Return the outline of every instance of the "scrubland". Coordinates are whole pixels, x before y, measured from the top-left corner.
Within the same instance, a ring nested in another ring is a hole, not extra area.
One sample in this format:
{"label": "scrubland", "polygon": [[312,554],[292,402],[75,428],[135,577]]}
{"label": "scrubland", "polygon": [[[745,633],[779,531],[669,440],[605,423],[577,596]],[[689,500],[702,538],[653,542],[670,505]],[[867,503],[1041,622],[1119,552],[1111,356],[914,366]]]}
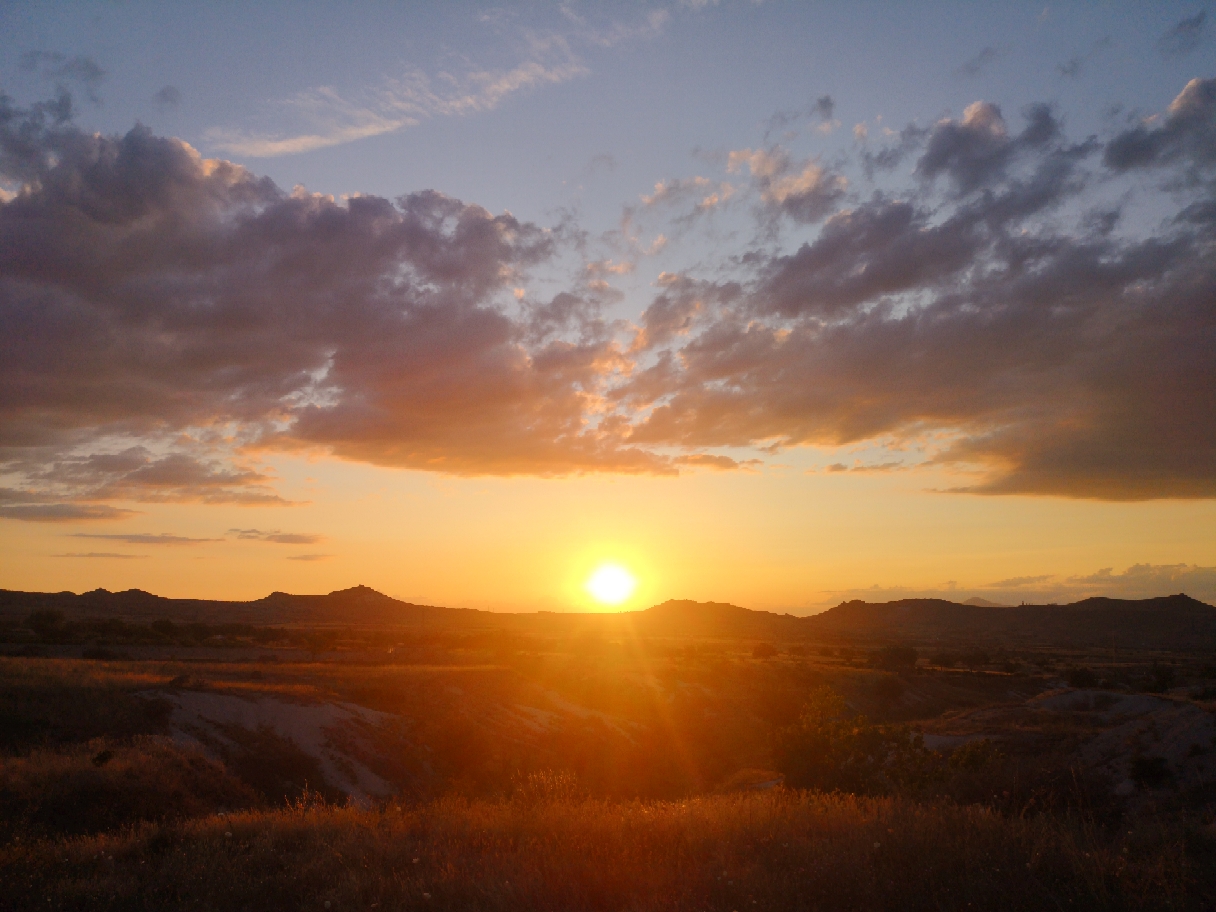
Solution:
{"label": "scrubland", "polygon": [[[1084,655],[1062,651],[954,650],[697,640],[614,642],[595,637],[351,634],[295,632],[277,648],[271,635],[220,650],[177,644],[172,654],[128,655],[124,641],[11,648],[0,660],[0,907],[18,909],[399,909],[873,909],[1206,909],[1216,907],[1216,789],[1191,773],[1213,747],[1209,736],[1169,755],[1151,713],[1135,733],[1118,713],[1121,699],[1209,720],[1213,678],[1203,656]],[[320,749],[299,730],[190,712],[195,707],[258,706],[261,718],[317,716]],[[1135,744],[1123,768],[1087,752],[1098,736]],[[388,785],[385,794],[363,794],[352,786],[356,766]],[[1135,778],[1131,792],[1118,793],[1112,769]],[[1083,698],[1080,710],[1060,705],[1068,692]]]}
{"label": "scrubland", "polygon": [[441,799],[419,805],[363,809],[300,803],[284,809],[240,812],[73,839],[10,841],[2,850],[3,891],[10,908],[99,909],[639,909],[1202,909],[1212,896],[1185,838],[1147,828],[1110,839],[1074,819],[1010,818],[983,807],[779,790],[771,793],[722,795],[664,802],[608,801],[570,797],[499,800]]}

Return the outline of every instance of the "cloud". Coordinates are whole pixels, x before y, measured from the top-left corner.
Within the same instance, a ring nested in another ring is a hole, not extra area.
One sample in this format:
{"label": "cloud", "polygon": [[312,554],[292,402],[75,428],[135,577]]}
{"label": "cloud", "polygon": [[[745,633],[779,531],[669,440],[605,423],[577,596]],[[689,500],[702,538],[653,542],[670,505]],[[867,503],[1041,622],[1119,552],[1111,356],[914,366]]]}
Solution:
{"label": "cloud", "polygon": [[956,72],[960,75],[972,78],[982,75],[992,63],[1004,56],[1005,50],[992,46],[986,46],[973,57],[962,64]]}
{"label": "cloud", "polygon": [[289,560],[303,561],[310,562],[329,560],[333,555],[325,554],[303,554],[299,555],[291,555],[286,558]]}
{"label": "cloud", "polygon": [[144,545],[167,545],[171,546],[190,545],[220,541],[223,539],[199,538],[193,538],[167,533],[154,534],[150,533],[112,534],[74,533],[71,537],[118,541],[129,544]]}
{"label": "cloud", "polygon": [[1073,57],[1065,63],[1057,65],[1057,71],[1061,77],[1076,79],[1080,77],[1084,64],[1084,60],[1080,57]]}
{"label": "cloud", "polygon": [[170,85],[166,85],[156,92],[152,99],[160,110],[165,111],[175,109],[180,106],[182,99],[182,93],[177,87]]}
{"label": "cloud", "polygon": [[744,469],[751,469],[763,465],[762,460],[757,459],[737,460],[729,456],[714,454],[698,453],[678,457],[674,460],[676,464],[713,470],[726,471]]}
{"label": "cloud", "polygon": [[1203,40],[1205,32],[1206,11],[1201,11],[1195,15],[1181,20],[1163,34],[1158,40],[1157,46],[1161,54],[1166,57],[1176,57],[1186,55],[1197,49]]}
{"label": "cloud", "polygon": [[948,175],[960,193],[970,193],[1002,178],[1014,157],[1023,152],[1042,148],[1058,136],[1059,126],[1047,105],[1033,105],[1026,110],[1027,125],[1017,137],[1010,137],[999,106],[979,100],[966,108],[962,121],[943,119],[929,133],[925,150],[916,167],[917,175],[927,179]]}
{"label": "cloud", "polygon": [[[620,395],[647,411],[628,439],[646,446],[723,447],[841,446],[870,442],[889,434],[901,442],[936,438],[926,463],[974,478],[952,489],[973,494],[1037,494],[1117,500],[1216,497],[1216,311],[1216,265],[1209,253],[1216,233],[1216,213],[1207,184],[1187,183],[1172,222],[1143,236],[1113,232],[1107,219],[1061,219],[1064,206],[1076,206],[1108,172],[1095,160],[1099,142],[1070,143],[1049,110],[1032,107],[1020,132],[1009,131],[995,105],[976,104],[959,120],[935,125],[916,168],[927,188],[902,198],[883,193],[828,217],[818,235],[792,253],[750,255],[751,275],[729,304],[706,317],[664,292],[655,300],[684,327],[673,352],[631,376]],[[1164,123],[1147,132],[1153,167],[1186,171],[1208,161],[1206,85],[1192,82],[1175,100]],[[1124,164],[1114,137],[1103,160],[1117,169]],[[934,194],[932,180],[946,175],[950,194]]]}
{"label": "cloud", "polygon": [[325,540],[323,535],[312,533],[285,533],[277,530],[271,531],[264,531],[256,529],[230,529],[228,534],[240,540],[250,540],[292,545],[309,544],[315,544]]}
{"label": "cloud", "polygon": [[0,518],[43,523],[72,523],[84,521],[117,520],[137,515],[134,511],[117,508],[103,504],[47,503],[33,504],[0,504]]}
{"label": "cloud", "polygon": [[816,162],[809,160],[795,164],[783,149],[777,147],[772,150],[758,150],[746,149],[731,151],[728,156],[728,172],[738,172],[746,165],[760,191],[762,200],[772,212],[787,215],[796,222],[816,223],[829,214],[845,193],[847,181],[843,176],[830,173]]}
{"label": "cloud", "polygon": [[101,104],[98,89],[106,77],[106,73],[93,58],[83,55],[69,57],[59,52],[31,51],[22,55],[21,68],[29,72],[37,72],[45,79],[54,81],[62,87],[66,84],[77,85],[84,89],[87,96],[93,104]]}
{"label": "cloud", "polygon": [[90,453],[85,455],[68,454],[50,459],[40,456],[8,462],[8,471],[21,474],[24,498],[48,497],[77,501],[125,500],[138,502],[282,505],[288,503],[267,487],[268,478],[259,472],[184,453],[173,453],[157,456],[144,446],[132,446],[117,452]]}
{"label": "cloud", "polygon": [[117,559],[121,560],[134,559],[146,559],[148,555],[138,555],[110,552],[88,552],[86,553],[63,553],[51,555],[54,557],[61,558],[111,559]]}
{"label": "cloud", "polygon": [[1119,171],[1162,166],[1184,161],[1197,168],[1209,168],[1216,164],[1216,78],[1204,80],[1196,78],[1191,80],[1167,108],[1164,119],[1156,119],[1160,126],[1141,124],[1114,137],[1105,148],[1104,162],[1114,170]]}
{"label": "cloud", "polygon": [[673,179],[657,182],[651,195],[641,195],[642,204],[647,207],[662,205],[676,205],[695,199],[695,211],[708,211],[729,200],[734,192],[734,186],[728,182],[716,182],[700,176],[691,178],[683,179]]}
{"label": "cloud", "polygon": [[[447,474],[556,476],[590,472],[672,473],[699,465],[738,470],[750,462],[710,451],[916,443],[926,464],[958,495],[1031,494],[1121,500],[1216,497],[1216,277],[1211,82],[1195,80],[1157,117],[1109,136],[1072,141],[1053,109],[1035,104],[1009,122],[996,102],[979,101],[927,128],[905,127],[891,148],[854,150],[867,170],[916,156],[913,172],[866,196],[849,189],[836,166],[792,158],[781,146],[737,149],[726,157],[727,173],[747,173],[761,243],[722,241],[697,269],[662,273],[636,322],[608,318],[624,296],[608,283],[638,260],[592,253],[575,225],[552,230],[424,189],[394,199],[285,192],[266,179],[139,127],[119,137],[76,129],[66,96],[23,110],[0,98],[0,176],[21,188],[0,205],[0,484],[0,516],[51,521],[126,515],[112,505],[153,502],[285,504],[262,460],[290,451]],[[725,182],[702,177],[659,183],[648,204],[704,200]],[[1150,198],[1166,217],[1157,224],[1125,218],[1106,190],[1112,182]],[[539,296],[531,276],[574,260],[569,281]],[[783,216],[800,232],[798,246],[782,243]],[[876,462],[849,471],[903,469]]]}
{"label": "cloud", "polygon": [[[670,460],[627,446],[621,424],[592,419],[610,376],[623,366],[621,351],[588,311],[576,318],[565,297],[543,312],[514,312],[507,306],[527,270],[552,258],[558,239],[548,230],[429,190],[390,200],[360,195],[342,201],[301,191],[289,194],[235,164],[201,158],[190,146],[137,127],[121,138],[82,132],[70,124],[70,103],[18,110],[6,99],[0,130],[0,172],[25,188],[0,208],[0,470],[17,474],[21,490],[61,498],[261,504],[286,503],[244,452],[315,451],[378,464],[463,474],[564,474],[583,471],[672,472]],[[589,287],[570,298],[607,301],[609,292]]]}
{"label": "cloud", "polygon": [[292,135],[271,134],[227,128],[212,128],[205,133],[207,141],[220,151],[255,158],[304,153],[398,131],[434,117],[461,116],[493,110],[509,96],[547,85],[559,84],[587,74],[587,70],[560,40],[541,48],[553,60],[530,59],[509,70],[474,70],[457,77],[435,80],[418,69],[384,82],[379,88],[356,99],[347,98],[330,86],[317,87],[298,94],[284,104],[287,110],[312,128]]}

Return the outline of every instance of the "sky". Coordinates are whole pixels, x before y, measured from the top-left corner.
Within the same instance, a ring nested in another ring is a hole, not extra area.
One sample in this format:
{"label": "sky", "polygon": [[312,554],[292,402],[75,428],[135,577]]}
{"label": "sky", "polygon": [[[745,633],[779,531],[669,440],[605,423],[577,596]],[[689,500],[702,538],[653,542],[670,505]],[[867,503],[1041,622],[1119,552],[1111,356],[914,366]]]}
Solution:
{"label": "sky", "polygon": [[603,610],[585,584],[607,562],[626,568],[638,584],[619,609],[690,597],[805,615],[847,598],[978,597],[1007,604],[1186,593],[1216,604],[1216,4],[1206,3],[701,3],[348,4],[10,3],[0,9],[0,563],[0,588],[50,591],[142,588],[165,596],[250,599],[278,590],[313,594],[363,584],[408,601],[497,610]]}

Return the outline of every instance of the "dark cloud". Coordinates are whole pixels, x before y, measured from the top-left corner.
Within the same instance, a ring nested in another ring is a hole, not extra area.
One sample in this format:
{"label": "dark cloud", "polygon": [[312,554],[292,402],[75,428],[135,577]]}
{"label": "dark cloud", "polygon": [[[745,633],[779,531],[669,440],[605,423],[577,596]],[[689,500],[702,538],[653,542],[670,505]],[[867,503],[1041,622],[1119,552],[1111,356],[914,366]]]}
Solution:
{"label": "dark cloud", "polygon": [[1074,57],[1065,63],[1057,65],[1057,71],[1062,77],[1075,79],[1080,77],[1084,64],[1083,58],[1078,57]]}
{"label": "dark cloud", "polygon": [[[1216,497],[1216,259],[1211,256],[1216,220],[1205,185],[1187,185],[1199,199],[1184,202],[1171,226],[1140,238],[1115,234],[1118,213],[1087,214],[1075,225],[1041,217],[1083,197],[1100,175],[1093,175],[1095,140],[1071,145],[1047,109],[1030,109],[1024,130],[1010,136],[994,106],[972,106],[967,117],[937,125],[919,165],[923,177],[950,175],[954,203],[880,195],[828,218],[817,238],[794,253],[752,257],[755,279],[742,287],[736,302],[694,328],[675,353],[655,360],[654,375],[637,374],[637,403],[651,409],[629,439],[638,444],[691,447],[845,445],[891,438],[908,442],[945,434],[949,443],[934,445],[930,462],[978,472],[977,482],[957,488],[974,494],[1031,493],[1116,500]],[[1152,161],[1185,170],[1210,156],[1191,113],[1205,100],[1194,82],[1172,104]]]}
{"label": "dark cloud", "polygon": [[896,142],[887,145],[875,151],[863,148],[860,153],[860,161],[868,178],[873,179],[876,173],[895,170],[908,156],[913,154],[923,146],[925,140],[931,129],[919,127],[914,124],[908,124],[896,134],[898,138]]}
{"label": "dark cloud", "polygon": [[835,109],[835,102],[831,96],[826,94],[817,98],[814,103],[810,106],[810,113],[825,122],[832,120]]}
{"label": "dark cloud", "polygon": [[1201,11],[1194,16],[1182,19],[1162,35],[1158,41],[1158,48],[1162,55],[1168,57],[1175,57],[1187,54],[1198,48],[1203,39],[1205,31],[1206,11]]}
{"label": "dark cloud", "polygon": [[986,46],[973,57],[962,64],[956,72],[960,75],[973,78],[982,75],[989,65],[1004,55],[1005,50],[992,46]]}
{"label": "dark cloud", "polygon": [[[1071,141],[1051,108],[1032,105],[1012,128],[996,104],[981,101],[927,129],[906,127],[889,161],[920,153],[909,185],[860,197],[825,163],[793,160],[781,146],[729,153],[730,171],[747,170],[764,243],[708,262],[706,276],[665,272],[636,326],[604,316],[621,297],[609,282],[633,263],[596,260],[542,298],[525,291],[531,271],[552,262],[569,236],[428,191],[387,199],[288,193],[232,163],[204,160],[187,145],[140,128],[115,138],[78,131],[67,95],[25,110],[0,97],[0,174],[23,189],[0,201],[0,479],[0,517],[49,521],[122,517],[114,503],[168,502],[285,504],[256,458],[283,451],[317,452],[382,465],[458,474],[555,475],[595,471],[669,473],[685,468],[746,469],[753,461],[713,450],[917,443],[915,460],[874,458],[845,471],[893,471],[925,462],[967,474],[956,492],[1130,499],[1216,496],[1216,205],[1212,193],[1214,83],[1195,79],[1161,115],[1110,139]],[[1160,225],[1128,224],[1101,191],[1113,175],[1169,208]],[[232,536],[290,544],[313,544],[319,536],[245,529]],[[817,226],[792,250],[779,246],[787,222]],[[711,189],[687,180],[658,185],[672,199]]]}
{"label": "dark cloud", "polygon": [[1163,118],[1157,118],[1152,123],[1139,125],[1114,137],[1105,148],[1104,160],[1107,165],[1117,171],[1173,164],[1182,160],[1198,168],[1209,168],[1216,164],[1216,78],[1204,80],[1196,78],[1191,80],[1168,108]]}
{"label": "dark cloud", "polygon": [[167,533],[98,534],[94,533],[74,533],[71,537],[117,541],[129,544],[144,545],[168,545],[173,546],[198,544],[220,541],[223,539],[199,538],[194,538]]}
{"label": "dark cloud", "polygon": [[277,530],[271,531],[264,531],[256,529],[231,529],[228,534],[240,540],[251,540],[283,544],[299,545],[304,544],[315,544],[325,540],[323,535],[312,533],[285,533]]}
{"label": "dark cloud", "polygon": [[938,123],[929,134],[925,150],[916,167],[917,174],[928,180],[947,174],[960,193],[969,193],[1003,178],[1012,160],[1020,153],[1043,148],[1059,136],[1060,128],[1047,105],[1032,105],[1025,112],[1026,125],[1020,134],[1010,137],[999,107],[987,102],[976,102],[967,108],[961,121],[947,119]]}
{"label": "dark cloud", "polygon": [[170,85],[166,85],[156,92],[153,98],[154,103],[163,111],[177,108],[181,104],[182,98],[182,93],[177,87]]}
{"label": "dark cloud", "polygon": [[21,67],[28,72],[37,72],[45,79],[54,81],[60,85],[70,84],[82,88],[90,100],[95,104],[100,104],[101,100],[98,91],[107,74],[91,57],[80,55],[69,57],[59,52],[31,51],[22,55]]}
{"label": "dark cloud", "polygon": [[[533,334],[525,316],[511,316],[509,293],[525,270],[551,257],[555,242],[550,231],[427,190],[392,201],[359,195],[343,202],[304,193],[288,194],[234,164],[202,160],[189,146],[138,127],[120,138],[85,133],[70,125],[70,102],[20,111],[6,99],[0,109],[0,172],[27,187],[0,209],[0,448],[16,456],[35,447],[78,448],[113,437],[172,440],[179,433],[236,425],[245,445],[328,451],[377,464],[472,474],[664,471],[668,460],[622,446],[619,433],[586,423],[585,414],[618,354],[610,340]],[[196,456],[145,456],[143,464],[97,482],[95,496],[271,503],[261,475]],[[45,485],[105,467],[95,454],[58,457]]]}

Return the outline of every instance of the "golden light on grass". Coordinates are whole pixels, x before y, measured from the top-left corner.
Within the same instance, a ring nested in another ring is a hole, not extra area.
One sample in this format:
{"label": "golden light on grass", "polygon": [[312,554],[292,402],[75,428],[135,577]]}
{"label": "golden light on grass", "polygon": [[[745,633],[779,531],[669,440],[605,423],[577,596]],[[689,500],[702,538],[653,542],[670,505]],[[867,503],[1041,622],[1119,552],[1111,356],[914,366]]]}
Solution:
{"label": "golden light on grass", "polygon": [[618,605],[626,600],[633,592],[637,585],[637,579],[627,569],[617,564],[603,564],[596,569],[586,583],[586,589],[598,602],[608,605]]}

